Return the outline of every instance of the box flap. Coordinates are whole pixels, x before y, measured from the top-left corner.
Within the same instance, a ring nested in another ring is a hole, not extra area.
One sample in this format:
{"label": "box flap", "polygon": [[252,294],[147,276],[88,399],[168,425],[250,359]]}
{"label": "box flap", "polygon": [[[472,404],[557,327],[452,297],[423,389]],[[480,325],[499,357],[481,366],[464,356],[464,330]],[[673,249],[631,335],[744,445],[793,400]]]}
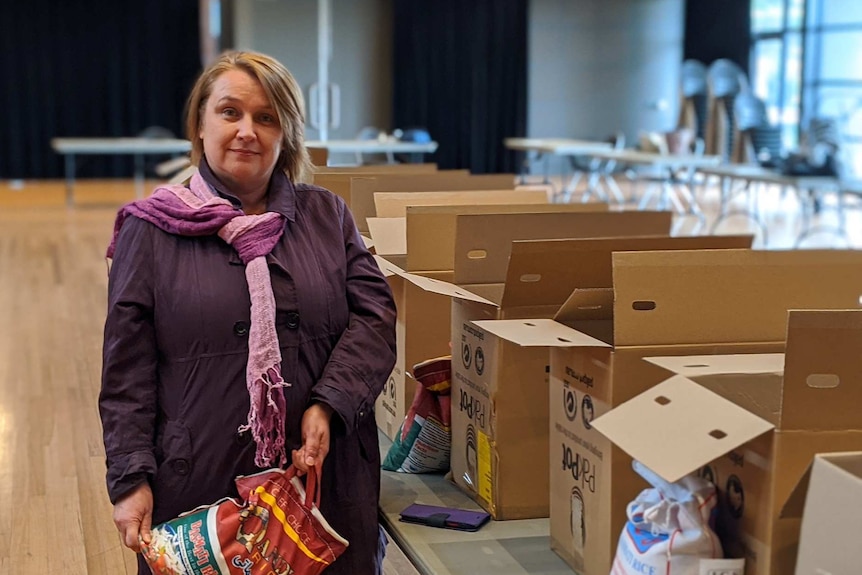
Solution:
{"label": "box flap", "polygon": [[409,206],[479,205],[514,204],[548,204],[548,195],[544,190],[532,189],[520,190],[470,190],[448,191],[406,192],[374,192],[374,200],[377,217],[406,217],[406,210]]}
{"label": "box flap", "polygon": [[384,258],[379,255],[375,255],[373,256],[379,268],[385,277],[389,277],[395,275],[399,275],[405,272],[400,268],[396,265]]}
{"label": "box flap", "polygon": [[784,369],[785,353],[771,353],[767,354],[696,355],[661,357],[646,357],[645,360],[675,373],[694,380],[699,376],[705,376],[725,374],[761,374],[770,373],[781,374]]}
{"label": "box flap", "polygon": [[[660,235],[669,235],[672,215],[668,212],[631,211],[627,212],[544,213],[457,215],[455,247],[455,282],[461,285],[505,283],[513,240]],[[521,300],[514,296],[509,304],[517,305]],[[569,288],[578,287],[570,283]]]}
{"label": "box flap", "polygon": [[624,403],[593,421],[593,426],[631,456],[642,463],[668,481],[674,482],[716,458],[754,438],[773,429],[773,425],[679,374],[675,375],[660,384]]}
{"label": "box flap", "polygon": [[859,367],[862,348],[862,309],[846,310],[793,310],[789,312],[783,392],[781,399],[781,428],[825,431],[856,430],[862,428],[860,409],[862,405],[862,372]]}
{"label": "box flap", "polygon": [[612,288],[598,288],[586,289],[576,288],[560,308],[554,317],[556,321],[566,324],[584,320],[607,320],[612,319],[614,294]]}
{"label": "box flap", "polygon": [[458,170],[436,172],[417,174],[377,174],[372,178],[352,178],[350,187],[349,204],[358,228],[364,232],[367,228],[366,218],[376,216],[374,196],[375,192],[414,192],[464,190],[494,190],[514,188],[514,176],[505,174],[466,175]]}
{"label": "box flap", "polygon": [[685,356],[643,358],[649,362],[689,378],[713,392],[771,423],[776,426],[780,425],[781,402],[785,353],[771,353],[769,354],[744,354]]}
{"label": "box flap", "polygon": [[520,319],[518,320],[488,320],[474,321],[473,323],[486,331],[506,340],[525,347],[543,346],[552,347],[609,347],[608,344],[559,323],[550,319]]}
{"label": "box flap", "polygon": [[368,218],[367,220],[369,231],[375,246],[375,253],[382,255],[395,255],[406,254],[407,247],[406,242],[406,218]]}
{"label": "box flap", "polygon": [[780,513],[780,518],[800,518],[802,517],[811,477],[812,466],[810,464],[782,507]]}
{"label": "box flap", "polygon": [[398,275],[417,286],[426,291],[459,299],[477,302],[497,307],[497,304],[474,293],[451,283],[436,279],[401,271]]}
{"label": "box flap", "polygon": [[815,467],[834,470],[834,472],[847,474],[858,481],[862,481],[862,452],[835,452],[815,455],[814,459],[788,498],[780,513],[781,518],[795,518],[802,517],[813,471]]}
{"label": "box flap", "polygon": [[408,206],[406,210],[407,214],[407,233],[408,271],[454,271],[456,216],[463,214],[511,213],[582,212],[607,212],[608,204],[588,203],[590,204],[578,203],[574,204],[506,204],[463,206]]}
{"label": "box flap", "polygon": [[619,346],[779,342],[786,338],[787,309],[854,309],[859,307],[862,290],[862,251],[821,250],[768,251],[740,250],[657,251],[649,252],[615,252],[613,256],[615,297],[614,320],[615,343]]}
{"label": "box flap", "polygon": [[646,236],[535,240],[513,240],[506,279],[506,286],[504,306],[513,305],[512,301],[558,305],[569,297],[571,288],[613,287],[612,253],[616,251],[641,251],[742,248],[750,247],[754,237],[742,235],[738,236],[696,236],[686,237]]}

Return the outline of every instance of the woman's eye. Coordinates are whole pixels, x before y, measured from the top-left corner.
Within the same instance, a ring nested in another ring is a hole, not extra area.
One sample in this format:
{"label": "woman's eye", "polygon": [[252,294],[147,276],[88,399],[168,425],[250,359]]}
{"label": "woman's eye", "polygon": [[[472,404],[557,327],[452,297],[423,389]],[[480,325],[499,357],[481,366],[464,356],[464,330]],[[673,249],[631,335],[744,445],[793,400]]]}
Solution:
{"label": "woman's eye", "polygon": [[274,116],[269,114],[264,114],[260,116],[260,120],[264,123],[274,123],[276,120]]}
{"label": "woman's eye", "polygon": [[222,115],[226,116],[227,117],[233,117],[237,116],[237,113],[235,109],[231,108],[226,108],[222,111]]}

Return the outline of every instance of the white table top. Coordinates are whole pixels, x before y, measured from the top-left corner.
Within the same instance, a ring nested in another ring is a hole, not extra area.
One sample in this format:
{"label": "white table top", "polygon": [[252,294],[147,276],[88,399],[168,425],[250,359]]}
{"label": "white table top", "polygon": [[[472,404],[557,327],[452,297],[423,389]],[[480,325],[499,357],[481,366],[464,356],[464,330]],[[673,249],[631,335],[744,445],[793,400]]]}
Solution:
{"label": "white table top", "polygon": [[[130,138],[55,138],[51,140],[52,149],[61,154],[125,154],[148,153],[173,153],[186,152],[191,149],[191,144],[188,140],[180,139],[148,138]],[[407,153],[433,153],[439,145],[435,142],[422,143],[416,142],[404,142],[396,140],[330,140],[324,141],[306,140],[306,147],[326,148],[331,152],[360,152],[367,153],[384,152]]]}
{"label": "white table top", "polygon": [[439,145],[434,141],[425,143],[417,142],[408,142],[392,139],[385,140],[306,140],[305,145],[310,148],[324,148],[333,153],[383,153],[387,152],[400,153],[433,153]]}
{"label": "white table top", "polygon": [[[504,145],[509,149],[521,151],[535,151],[546,153],[561,155],[587,155],[594,151],[611,150],[611,144],[606,142],[561,138],[505,138]],[[562,154],[560,150],[567,150]]]}
{"label": "white table top", "polygon": [[[618,150],[610,149],[589,154],[596,158],[614,160],[625,163],[651,165],[673,169],[677,168],[686,167],[717,166],[721,161],[720,156],[699,156],[691,154],[665,154],[629,149]],[[566,153],[564,149],[558,153]]]}
{"label": "white table top", "polygon": [[143,154],[176,153],[187,152],[191,150],[191,143],[184,139],[156,138],[143,138],[129,137],[127,138],[52,138],[51,143],[52,149],[61,154]]}
{"label": "white table top", "polygon": [[722,177],[790,186],[801,188],[832,188],[837,189],[841,183],[840,179],[829,176],[801,176],[785,175],[774,169],[766,168],[753,164],[726,164],[718,166],[704,167],[697,170],[706,175],[712,175]]}

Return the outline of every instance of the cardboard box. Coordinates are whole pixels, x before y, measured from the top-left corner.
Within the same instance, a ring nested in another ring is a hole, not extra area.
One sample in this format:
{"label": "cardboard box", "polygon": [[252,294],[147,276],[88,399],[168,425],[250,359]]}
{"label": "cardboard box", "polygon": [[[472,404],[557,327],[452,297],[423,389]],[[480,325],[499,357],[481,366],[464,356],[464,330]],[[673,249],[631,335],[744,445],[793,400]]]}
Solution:
{"label": "cardboard box", "polygon": [[[453,443],[453,470],[460,470],[459,458],[467,471],[456,474],[456,481],[468,490],[483,492],[478,501],[501,517],[534,513],[554,516],[559,506],[549,504],[549,492],[557,478],[551,473],[540,482],[533,478],[534,487],[529,494],[518,489],[519,482],[526,479],[517,469],[528,469],[535,476],[536,454],[548,449],[549,416],[561,402],[549,400],[547,389],[548,348],[557,345],[587,345],[605,347],[610,345],[591,338],[583,339],[581,335],[555,321],[541,319],[553,316],[559,321],[569,314],[566,302],[573,290],[612,285],[611,253],[617,249],[678,249],[743,247],[751,244],[752,236],[662,237],[644,237],[514,242],[504,284],[506,304],[479,317],[483,310],[472,304],[455,305],[452,310],[463,310],[453,321],[453,334],[460,332],[463,353],[474,355],[481,346],[485,374],[469,374],[464,362],[452,365],[455,376],[454,389],[463,384],[474,389],[495,406],[492,441],[476,431],[467,434],[468,450],[472,448],[471,438],[478,438],[493,453],[494,469],[490,476],[479,473],[481,481],[472,479],[477,473],[469,458],[460,456]],[[531,431],[529,441],[523,438],[514,439],[520,421],[532,421],[536,429]],[[474,262],[473,266],[460,277],[482,282],[481,268]],[[560,453],[556,442],[550,453],[550,466],[556,468]],[[526,391],[537,401],[511,400]],[[481,283],[477,286],[488,292],[488,286]]]}
{"label": "cardboard box", "polygon": [[407,206],[476,205],[524,204],[549,204],[549,199],[547,190],[540,188],[527,188],[511,190],[477,190],[455,191],[403,192],[374,192],[374,199],[376,218],[405,218]]}
{"label": "cardboard box", "polygon": [[[591,283],[573,291],[557,319],[614,346],[610,348],[588,347],[553,347],[550,360],[551,547],[579,573],[605,575],[610,569],[620,531],[625,523],[625,508],[643,487],[643,481],[631,470],[631,459],[589,424],[589,415],[596,417],[667,378],[669,372],[641,358],[656,355],[783,352],[787,309],[812,307],[843,308],[858,305],[858,286],[862,280],[862,253],[850,251],[787,251],[715,250],[612,253],[598,249],[584,258],[595,263],[580,266]],[[586,528],[584,551],[574,544],[569,509],[582,498]],[[564,346],[568,343],[548,341],[546,345]]]}
{"label": "cardboard box", "polygon": [[515,176],[511,174],[499,174],[465,175],[456,171],[439,171],[431,174],[411,175],[392,174],[382,175],[378,174],[373,177],[355,177],[350,180],[348,195],[345,199],[352,212],[358,228],[363,232],[367,230],[366,218],[376,216],[374,194],[378,192],[414,192],[480,190],[515,190]]}
{"label": "cardboard box", "polygon": [[[465,226],[477,225],[483,229],[489,228],[494,231],[484,239],[497,266],[496,276],[500,281],[504,277],[509,250],[514,239],[534,237],[565,237],[582,232],[593,234],[603,232],[616,235],[632,232],[668,233],[672,214],[667,212],[589,213],[561,208],[567,211],[514,214],[465,214],[454,216],[456,223],[452,228],[436,229],[432,226],[420,226],[422,232],[409,235],[415,245],[427,246],[416,255],[409,251],[405,259],[387,256],[387,262],[379,264],[386,273],[395,298],[398,315],[396,327],[397,345],[397,359],[385,391],[378,398],[374,409],[378,426],[388,437],[394,438],[412,400],[416,384],[405,375],[413,365],[421,361],[450,353],[451,331],[451,296],[459,289],[453,285],[456,253],[460,251],[467,253],[475,244],[471,233],[457,231]],[[490,206],[462,206],[455,209],[455,213],[473,210],[496,209]],[[440,212],[431,210],[431,219],[437,222]],[[478,260],[466,260],[461,269],[475,264]],[[419,212],[410,221],[423,221]],[[457,236],[464,244],[457,248]],[[602,211],[606,207],[596,203]],[[445,250],[454,245],[451,252]]]}
{"label": "cardboard box", "polygon": [[[418,286],[417,281],[452,281],[454,272],[456,221],[457,215],[491,213],[543,213],[553,211],[569,213],[597,210],[607,212],[606,204],[514,204],[510,205],[408,207],[408,218],[371,218],[370,223],[380,222],[380,228],[373,228],[376,253],[387,259],[378,259],[378,264],[387,276],[398,310],[396,330],[397,340],[397,360],[384,391],[376,402],[376,419],[379,427],[390,439],[394,438],[412,400],[415,390],[415,382],[406,376],[411,366],[426,359],[450,353],[451,299],[448,295],[441,295]],[[497,241],[507,244],[511,242],[511,232],[495,236]],[[408,229],[410,240],[409,253],[405,254]],[[410,274],[410,281],[401,276],[406,273]]]}
{"label": "cardboard box", "polygon": [[[466,205],[457,203],[432,205],[415,205],[409,201],[405,207],[406,217],[381,217],[367,218],[370,235],[378,246],[379,253],[385,255],[402,256],[400,266],[413,273],[454,269],[456,216],[463,215],[517,213],[543,213],[608,212],[608,206],[604,203],[549,204],[545,203],[503,203]],[[418,203],[422,204],[423,193],[417,191]],[[452,198],[452,202],[460,202],[460,198]],[[442,192],[429,192],[436,195]]]}
{"label": "cardboard box", "polygon": [[858,573],[860,569],[857,553],[853,552],[862,532],[862,515],[858,512],[862,505],[862,451],[824,454],[817,454],[811,466],[791,497],[794,502],[789,503],[794,509],[790,510],[785,505],[785,510],[796,516],[802,513],[802,523],[795,575],[836,575]]}
{"label": "cardboard box", "polygon": [[436,164],[397,164],[391,166],[410,166],[410,169],[378,166],[371,166],[363,167],[359,166],[339,168],[333,167],[320,168],[313,174],[312,183],[327,189],[338,195],[350,205],[350,189],[351,179],[359,177],[372,178],[378,175],[397,175],[418,177],[424,175],[436,173],[446,174],[451,177],[459,177],[464,178],[470,175],[469,170],[438,170]]}
{"label": "cardboard box", "polygon": [[862,378],[859,374],[859,351],[862,347],[862,309],[844,310],[789,311],[785,354],[666,357],[648,358],[651,362],[677,374],[594,420],[593,426],[631,456],[671,482],[696,471],[711,478],[720,490],[718,532],[728,556],[746,558],[746,575],[785,575],[794,572],[800,525],[799,518],[782,517],[782,510],[817,453],[862,449],[862,422],[858,407],[862,401]]}

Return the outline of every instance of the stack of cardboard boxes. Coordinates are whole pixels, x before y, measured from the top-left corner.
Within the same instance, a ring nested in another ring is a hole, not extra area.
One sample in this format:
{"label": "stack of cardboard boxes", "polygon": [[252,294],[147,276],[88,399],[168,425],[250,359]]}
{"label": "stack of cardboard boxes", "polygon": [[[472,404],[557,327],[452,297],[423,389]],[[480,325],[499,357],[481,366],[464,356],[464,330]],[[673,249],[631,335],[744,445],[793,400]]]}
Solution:
{"label": "stack of cardboard boxes", "polygon": [[580,575],[607,575],[630,502],[647,485],[632,469],[633,456],[670,481],[696,471],[716,482],[722,497],[720,530],[730,555],[745,558],[747,575],[785,575],[793,570],[801,520],[786,510],[816,452],[862,450],[862,422],[849,406],[858,405],[849,366],[854,356],[862,280],[862,253],[841,251],[753,252],[749,236],[670,238],[670,213],[610,212],[601,204],[579,206],[547,204],[540,195],[512,190],[512,182],[429,170],[408,174],[340,173],[319,184],[341,190],[361,229],[371,237],[396,298],[398,310],[398,361],[375,410],[379,427],[393,438],[412,399],[415,384],[409,376],[410,366],[431,357],[452,353],[452,473],[455,483],[497,519],[550,517],[550,546]]}

